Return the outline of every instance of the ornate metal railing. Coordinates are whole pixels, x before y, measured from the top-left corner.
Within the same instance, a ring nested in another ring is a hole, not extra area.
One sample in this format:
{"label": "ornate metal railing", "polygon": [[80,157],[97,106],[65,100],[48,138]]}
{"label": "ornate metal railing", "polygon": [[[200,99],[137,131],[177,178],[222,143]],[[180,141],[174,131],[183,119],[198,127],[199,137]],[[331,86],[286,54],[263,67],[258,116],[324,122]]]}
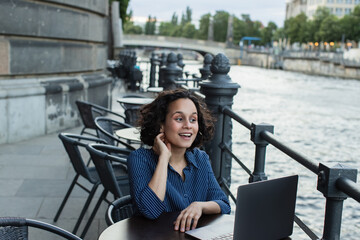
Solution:
{"label": "ornate metal railing", "polygon": [[[232,110],[233,98],[240,87],[237,83],[232,82],[228,74],[230,67],[228,59],[222,54],[218,54],[211,62],[211,67],[206,68],[211,70],[211,74],[199,83],[200,89],[194,89],[198,95],[204,97],[206,103],[208,107],[213,113],[217,120],[215,124],[215,135],[212,141],[204,146],[205,150],[213,160],[211,164],[215,175],[224,190],[231,198],[236,203],[236,199],[230,189],[231,170],[231,166],[233,159],[250,176],[249,181],[251,182],[265,180],[267,179],[265,172],[266,147],[270,144],[315,174],[317,178],[317,190],[321,192],[326,199],[325,218],[322,240],[336,240],[340,238],[343,203],[348,196],[359,202],[360,202],[360,188],[356,183],[357,173],[357,169],[349,168],[345,167],[340,164],[333,167],[329,167],[324,164],[313,160],[303,155],[285,144],[273,134],[274,126],[267,124],[257,124],[251,123],[243,118]],[[234,121],[238,123],[250,131],[251,140],[255,145],[255,157],[253,170],[245,165],[232,151],[232,122]],[[162,77],[166,83],[164,89],[177,87],[176,82],[179,78],[178,71],[176,67],[174,58],[167,65]],[[295,215],[295,221],[306,234],[312,239],[319,239],[319,237],[313,232]],[[154,76],[154,72],[149,75]]]}

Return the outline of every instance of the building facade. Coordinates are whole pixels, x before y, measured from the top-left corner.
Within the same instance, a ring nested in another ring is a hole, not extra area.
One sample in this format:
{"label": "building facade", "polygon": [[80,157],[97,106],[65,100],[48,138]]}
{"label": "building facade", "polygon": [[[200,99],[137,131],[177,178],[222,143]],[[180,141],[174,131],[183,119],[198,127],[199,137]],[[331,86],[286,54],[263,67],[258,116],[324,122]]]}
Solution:
{"label": "building facade", "polygon": [[304,12],[309,19],[312,19],[318,7],[326,7],[331,11],[329,12],[333,14],[340,18],[352,12],[356,5],[360,4],[360,0],[289,0],[286,4],[286,19],[296,16],[302,12]]}
{"label": "building facade", "polygon": [[79,1],[75,0],[44,0],[40,1],[24,0],[2,0],[0,4],[0,112],[0,144],[20,141],[50,133],[61,131],[73,127],[80,125],[80,117],[75,102],[77,100],[84,100],[104,106],[109,106],[112,80],[108,76],[106,69],[106,61],[108,57],[109,33],[109,13],[108,0]]}

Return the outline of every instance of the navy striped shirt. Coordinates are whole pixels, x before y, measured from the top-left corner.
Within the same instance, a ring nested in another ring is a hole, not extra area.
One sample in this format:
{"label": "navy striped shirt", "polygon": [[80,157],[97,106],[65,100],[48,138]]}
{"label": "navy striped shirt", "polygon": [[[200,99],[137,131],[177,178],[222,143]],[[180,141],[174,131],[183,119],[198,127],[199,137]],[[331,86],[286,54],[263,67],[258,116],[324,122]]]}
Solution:
{"label": "navy striped shirt", "polygon": [[151,149],[139,148],[131,153],[127,160],[130,185],[130,192],[136,204],[137,209],[147,218],[154,219],[160,216],[163,211],[167,212],[180,211],[186,208],[194,201],[214,201],[220,206],[222,214],[230,214],[230,207],[229,200],[221,189],[215,177],[210,164],[208,155],[203,151],[196,148],[192,151],[187,151],[185,155],[188,163],[184,170],[185,180],[183,181],[180,175],[168,164],[168,174],[167,178],[165,200],[161,201],[148,185],[153,175],[157,165],[158,155]]}

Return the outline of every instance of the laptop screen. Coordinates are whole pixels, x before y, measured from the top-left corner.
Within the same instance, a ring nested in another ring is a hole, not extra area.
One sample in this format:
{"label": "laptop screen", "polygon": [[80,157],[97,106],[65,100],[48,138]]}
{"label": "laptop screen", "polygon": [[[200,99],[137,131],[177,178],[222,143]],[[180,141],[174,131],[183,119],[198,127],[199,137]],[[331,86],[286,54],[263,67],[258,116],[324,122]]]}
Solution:
{"label": "laptop screen", "polygon": [[186,232],[186,235],[198,239],[215,239],[221,236],[227,236],[232,235],[233,239],[238,240],[271,240],[285,238],[292,234],[295,211],[296,198],[298,179],[298,175],[268,180],[246,184],[238,187],[236,208],[235,213],[235,221],[231,221],[230,216],[221,222],[217,222],[215,227],[211,225],[192,230]]}
{"label": "laptop screen", "polygon": [[236,209],[235,216],[234,239],[260,240],[261,239],[279,239],[287,237],[291,235],[293,231],[293,226],[295,211],[298,175],[251,183],[244,185],[238,187]]}

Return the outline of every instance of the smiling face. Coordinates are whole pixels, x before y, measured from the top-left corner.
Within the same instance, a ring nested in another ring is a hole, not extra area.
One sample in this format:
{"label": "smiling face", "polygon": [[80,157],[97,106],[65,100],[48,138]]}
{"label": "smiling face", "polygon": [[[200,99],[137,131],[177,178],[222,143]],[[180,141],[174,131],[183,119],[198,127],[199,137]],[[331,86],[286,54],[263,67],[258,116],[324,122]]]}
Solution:
{"label": "smiling face", "polygon": [[165,122],[162,126],[162,130],[164,131],[167,141],[171,143],[172,148],[188,148],[192,145],[197,135],[199,127],[198,124],[198,113],[195,104],[189,99],[182,98],[170,103],[168,107],[168,111],[165,120]]}

